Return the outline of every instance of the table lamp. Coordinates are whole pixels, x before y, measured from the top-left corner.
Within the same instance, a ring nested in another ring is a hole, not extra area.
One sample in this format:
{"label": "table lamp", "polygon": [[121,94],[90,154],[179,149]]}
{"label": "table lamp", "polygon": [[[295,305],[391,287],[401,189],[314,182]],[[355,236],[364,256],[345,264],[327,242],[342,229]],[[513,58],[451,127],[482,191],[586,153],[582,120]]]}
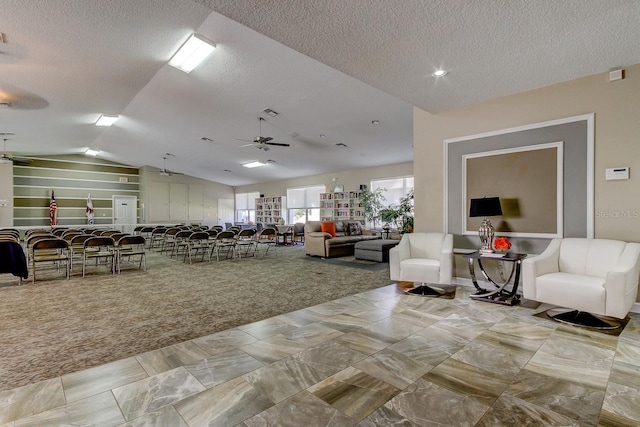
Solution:
{"label": "table lamp", "polygon": [[502,215],[502,211],[499,197],[484,197],[484,198],[470,199],[470,217],[484,217],[484,218],[479,229],[479,236],[482,243],[482,246],[479,251],[481,253],[492,253],[495,230],[488,217],[493,216],[498,216]]}

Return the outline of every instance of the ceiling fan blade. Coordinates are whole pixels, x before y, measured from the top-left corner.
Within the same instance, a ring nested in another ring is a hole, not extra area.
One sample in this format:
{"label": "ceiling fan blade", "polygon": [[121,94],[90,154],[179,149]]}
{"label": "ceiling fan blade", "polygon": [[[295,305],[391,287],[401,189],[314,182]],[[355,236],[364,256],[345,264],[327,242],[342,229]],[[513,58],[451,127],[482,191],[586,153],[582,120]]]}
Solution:
{"label": "ceiling fan blade", "polygon": [[257,144],[255,143],[248,143],[250,144],[245,144],[239,146],[241,147],[245,147],[254,146]]}
{"label": "ceiling fan blade", "polygon": [[270,142],[266,142],[263,144],[277,146],[289,147],[291,145],[287,143],[284,143]]}

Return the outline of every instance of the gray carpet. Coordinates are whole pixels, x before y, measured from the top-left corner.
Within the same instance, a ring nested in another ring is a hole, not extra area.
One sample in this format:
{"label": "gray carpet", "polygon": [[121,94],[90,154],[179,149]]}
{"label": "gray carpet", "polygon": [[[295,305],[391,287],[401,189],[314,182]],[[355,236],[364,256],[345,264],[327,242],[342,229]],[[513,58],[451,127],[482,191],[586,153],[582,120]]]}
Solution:
{"label": "gray carpet", "polygon": [[54,271],[49,274],[50,279],[18,286],[12,276],[4,275],[0,279],[9,286],[0,286],[0,390],[5,390],[113,361],[187,340],[390,284],[388,269],[353,268],[334,262],[312,262],[306,257],[302,246],[278,248],[278,256],[187,264],[160,254],[149,254],[147,272],[131,270],[115,276],[104,272],[92,274],[83,279],[76,272],[71,280],[64,280]]}

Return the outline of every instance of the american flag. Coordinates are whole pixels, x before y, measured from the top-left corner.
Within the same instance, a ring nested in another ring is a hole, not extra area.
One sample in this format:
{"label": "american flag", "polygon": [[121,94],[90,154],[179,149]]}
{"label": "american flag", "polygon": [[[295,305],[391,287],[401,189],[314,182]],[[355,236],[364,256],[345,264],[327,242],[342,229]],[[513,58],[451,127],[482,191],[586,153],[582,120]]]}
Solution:
{"label": "american flag", "polygon": [[54,190],[52,190],[51,195],[51,197],[49,207],[50,222],[50,226],[58,225],[57,210],[57,205],[54,194]]}

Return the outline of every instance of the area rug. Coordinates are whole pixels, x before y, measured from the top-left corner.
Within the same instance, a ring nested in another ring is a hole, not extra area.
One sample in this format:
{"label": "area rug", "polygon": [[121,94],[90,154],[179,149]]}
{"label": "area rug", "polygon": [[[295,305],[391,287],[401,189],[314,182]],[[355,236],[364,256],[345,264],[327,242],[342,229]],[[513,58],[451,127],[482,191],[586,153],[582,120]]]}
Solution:
{"label": "area rug", "polygon": [[81,278],[76,271],[70,281],[53,271],[48,280],[17,286],[10,276],[5,276],[12,285],[0,287],[0,390],[5,390],[99,365],[238,326],[391,284],[387,270],[356,269],[333,263],[308,262],[303,247],[278,247],[276,255],[270,254],[264,258],[257,257],[189,264],[157,253],[148,254],[148,271],[130,270],[116,276],[103,272]]}

